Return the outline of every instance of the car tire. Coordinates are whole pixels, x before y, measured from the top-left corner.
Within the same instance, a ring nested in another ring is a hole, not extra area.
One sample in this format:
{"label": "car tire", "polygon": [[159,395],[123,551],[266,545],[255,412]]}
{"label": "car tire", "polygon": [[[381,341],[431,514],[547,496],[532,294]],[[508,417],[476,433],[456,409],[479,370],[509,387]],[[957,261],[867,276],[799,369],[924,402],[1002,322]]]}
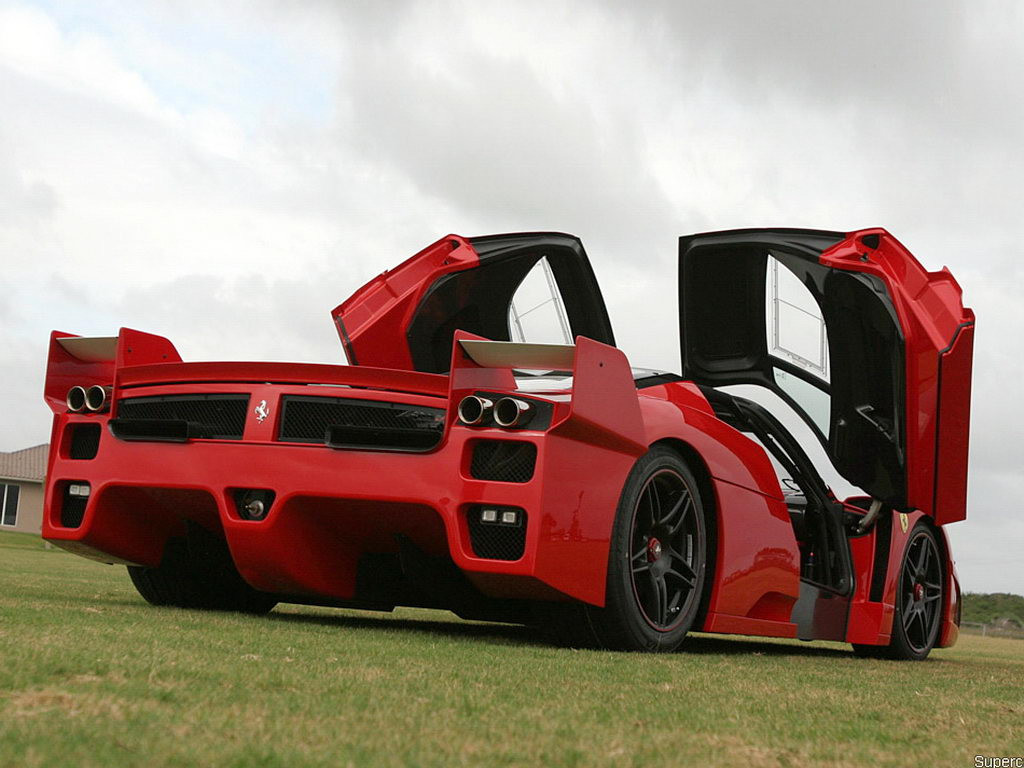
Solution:
{"label": "car tire", "polygon": [[270,611],[278,602],[273,595],[255,590],[244,581],[232,562],[226,543],[205,531],[190,528],[187,539],[172,539],[168,541],[162,561],[158,567],[127,566],[129,576],[138,593],[150,604],[183,608],[229,611],[261,615]]}
{"label": "car tire", "polygon": [[636,462],[622,490],[613,528],[608,564],[605,607],[581,606],[564,608],[560,624],[562,638],[577,646],[593,646],[626,651],[673,651],[682,643],[700,611],[706,593],[710,520],[694,474],[679,454],[667,446],[656,446]]}
{"label": "car tire", "polygon": [[915,661],[925,660],[939,639],[945,595],[945,562],[932,526],[920,520],[911,532],[901,560],[891,638],[888,646],[854,645],[854,653],[863,657]]}

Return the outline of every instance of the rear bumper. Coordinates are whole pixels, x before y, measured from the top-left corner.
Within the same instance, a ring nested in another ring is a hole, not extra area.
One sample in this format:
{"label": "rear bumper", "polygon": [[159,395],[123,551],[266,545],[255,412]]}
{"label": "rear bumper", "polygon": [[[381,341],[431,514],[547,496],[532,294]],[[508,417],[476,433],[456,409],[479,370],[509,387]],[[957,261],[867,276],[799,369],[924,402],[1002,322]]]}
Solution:
{"label": "rear bumper", "polygon": [[[246,439],[242,441],[199,440],[186,443],[125,442],[114,437],[104,423],[98,451],[92,460],[70,460],[59,438],[69,423],[99,420],[94,416],[57,415],[43,521],[43,537],[74,552],[103,561],[155,566],[160,562],[167,539],[183,534],[187,520],[223,533],[238,570],[252,587],[269,592],[332,601],[355,599],[358,564],[362,555],[397,552],[399,534],[430,555],[447,555],[484,594],[495,597],[535,599],[577,599],[602,606],[610,535],[619,494],[633,458],[607,449],[540,432],[451,427],[439,448],[427,454],[374,452]],[[513,562],[475,556],[466,513],[478,504],[521,508],[527,515],[524,556]],[[535,444],[538,453],[532,479],[521,483],[476,480],[469,473],[473,441],[482,439],[527,441]],[[276,495],[264,520],[244,520],[237,511],[234,492],[238,489],[269,489]],[[61,526],[61,508],[68,485],[87,483],[91,489],[79,527]],[[603,483],[584,482],[596,474]]]}

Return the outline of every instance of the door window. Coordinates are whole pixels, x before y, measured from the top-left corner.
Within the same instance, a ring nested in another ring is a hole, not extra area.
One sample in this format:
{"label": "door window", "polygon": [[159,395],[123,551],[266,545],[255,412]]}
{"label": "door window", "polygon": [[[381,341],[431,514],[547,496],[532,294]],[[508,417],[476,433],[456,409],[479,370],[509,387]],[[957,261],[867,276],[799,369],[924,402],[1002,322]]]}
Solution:
{"label": "door window", "polygon": [[521,281],[510,302],[508,313],[509,339],[518,342],[565,344],[573,344],[573,338],[564,303],[547,257],[541,257]]}
{"label": "door window", "polygon": [[775,357],[788,361],[825,382],[829,380],[829,361],[826,328],[819,305],[807,287],[801,283],[794,273],[773,256],[767,258],[766,301],[766,320],[769,353]]}
{"label": "door window", "polygon": [[770,255],[767,259],[765,289],[765,321],[767,348],[774,364],[772,370],[777,386],[801,408],[825,436],[829,433],[831,403],[828,391],[830,371],[827,329],[819,304],[809,289],[778,259]]}

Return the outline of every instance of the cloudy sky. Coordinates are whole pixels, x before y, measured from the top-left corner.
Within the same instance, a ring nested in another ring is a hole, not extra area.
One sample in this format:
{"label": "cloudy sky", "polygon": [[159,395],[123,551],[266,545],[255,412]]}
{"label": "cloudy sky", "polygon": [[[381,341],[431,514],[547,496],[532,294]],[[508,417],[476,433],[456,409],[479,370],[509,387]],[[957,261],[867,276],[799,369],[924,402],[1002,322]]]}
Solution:
{"label": "cloudy sky", "polygon": [[675,239],[682,233],[740,226],[803,226],[845,230],[881,225],[893,232],[930,268],[951,267],[978,315],[969,520],[950,529],[965,589],[1024,593],[1024,422],[1020,415],[1024,360],[1020,217],[1024,193],[1024,5],[1016,1],[639,3],[488,2],[0,2],[0,365],[5,377],[0,451],[46,441],[50,420],[41,398],[46,336],[51,329],[106,336],[123,325],[169,336],[186,359],[266,359],[340,362],[343,357],[327,312],[361,283],[442,235],[553,229],[582,236],[606,294],[618,341],[635,363],[678,370],[674,284]]}

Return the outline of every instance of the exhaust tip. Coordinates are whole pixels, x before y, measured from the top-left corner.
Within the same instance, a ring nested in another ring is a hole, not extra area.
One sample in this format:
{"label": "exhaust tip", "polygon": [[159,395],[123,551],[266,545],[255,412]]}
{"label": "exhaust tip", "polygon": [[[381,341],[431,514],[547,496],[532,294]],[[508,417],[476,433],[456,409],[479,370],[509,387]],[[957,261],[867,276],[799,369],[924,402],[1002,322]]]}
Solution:
{"label": "exhaust tip", "polygon": [[89,411],[96,412],[100,412],[108,410],[110,405],[110,396],[112,388],[108,386],[97,385],[93,385],[86,391],[85,398],[85,406]]}
{"label": "exhaust tip", "polygon": [[506,397],[497,401],[494,407],[494,420],[499,426],[508,428],[512,427],[523,426],[529,421],[532,415],[532,405],[528,402],[510,397]]}
{"label": "exhaust tip", "polygon": [[76,385],[70,388],[66,396],[66,404],[69,411],[74,412],[80,412],[86,407],[87,397],[86,390],[81,386]]}
{"label": "exhaust tip", "polygon": [[470,395],[463,398],[458,407],[458,415],[461,422],[467,425],[479,425],[488,417],[492,410],[493,404],[490,400],[474,395]]}
{"label": "exhaust tip", "polygon": [[253,521],[262,521],[267,517],[275,499],[275,492],[268,489],[235,489],[233,495],[239,517],[244,520]]}

